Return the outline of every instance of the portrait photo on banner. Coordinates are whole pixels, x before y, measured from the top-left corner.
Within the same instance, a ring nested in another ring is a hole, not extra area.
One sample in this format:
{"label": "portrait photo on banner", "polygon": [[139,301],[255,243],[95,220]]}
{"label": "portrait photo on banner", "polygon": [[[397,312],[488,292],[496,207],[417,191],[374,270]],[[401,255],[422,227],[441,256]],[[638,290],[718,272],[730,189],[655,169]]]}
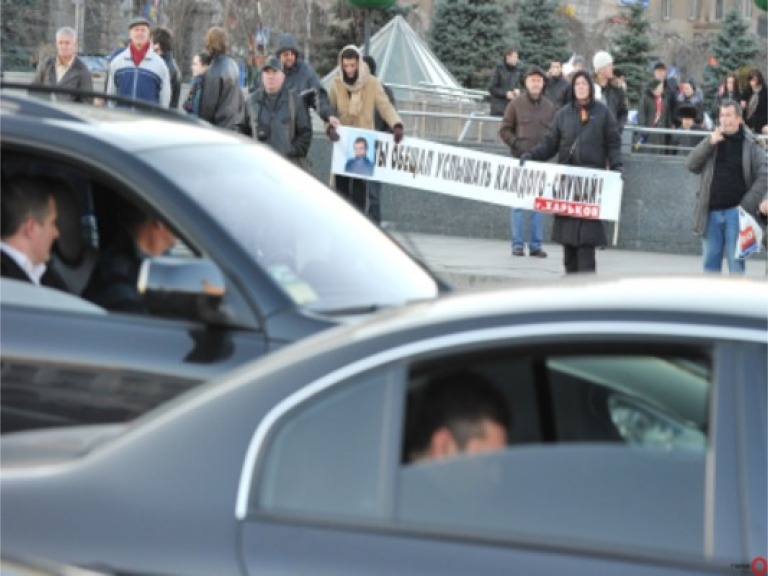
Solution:
{"label": "portrait photo on banner", "polygon": [[374,172],[374,163],[373,159],[374,151],[374,146],[371,142],[370,136],[366,133],[351,131],[349,140],[347,144],[345,170],[346,173],[367,176],[372,176]]}

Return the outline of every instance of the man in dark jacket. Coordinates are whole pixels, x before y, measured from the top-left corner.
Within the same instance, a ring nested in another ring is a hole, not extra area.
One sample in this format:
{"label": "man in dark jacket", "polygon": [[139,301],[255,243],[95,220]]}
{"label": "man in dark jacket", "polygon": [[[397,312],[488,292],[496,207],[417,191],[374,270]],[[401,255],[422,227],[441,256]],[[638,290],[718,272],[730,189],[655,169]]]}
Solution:
{"label": "man in dark jacket", "polygon": [[[557,155],[557,163],[603,170],[608,166],[611,170],[622,171],[621,138],[614,116],[603,103],[595,100],[594,86],[588,73],[582,70],[574,73],[571,85],[571,102],[557,112],[551,128],[543,141],[528,153],[521,155],[521,164],[530,159],[542,161]],[[596,272],[595,247],[605,245],[606,237],[602,221],[555,215],[552,240],[563,245],[565,274]]]}
{"label": "man in dark jacket", "polygon": [[[77,34],[75,30],[69,27],[62,27],[56,33],[56,44],[57,54],[46,59],[39,65],[33,81],[34,84],[54,86],[71,90],[81,90],[89,92],[93,91],[92,75],[85,63],[77,55]],[[69,95],[52,96],[55,98],[65,99],[77,102],[93,102],[91,97],[73,94]]]}
{"label": "man in dark jacket", "polygon": [[606,105],[613,115],[618,127],[619,133],[621,133],[628,117],[628,102],[625,91],[614,77],[613,60],[612,56],[608,52],[600,51],[595,54],[593,59],[593,63],[595,75],[594,79],[596,85],[595,92],[596,94],[595,99],[601,101]]}
{"label": "man in dark jacket", "polygon": [[214,26],[208,30],[205,37],[205,48],[211,56],[211,63],[204,75],[203,87],[200,102],[200,118],[205,120],[216,126],[226,129],[236,131],[240,130],[244,122],[245,106],[245,100],[240,84],[240,75],[237,63],[227,55],[229,40],[227,32],[223,28]]}
{"label": "man in dark jacket", "polygon": [[307,168],[307,155],[312,141],[312,125],[308,112],[295,90],[285,87],[285,75],[282,71],[280,61],[274,56],[270,56],[261,69],[262,85],[249,98],[246,104],[247,132],[258,140],[267,144],[277,152],[302,167]]}
{"label": "man in dark jacket", "polygon": [[178,109],[181,89],[181,72],[172,54],[173,44],[173,36],[169,29],[158,27],[152,30],[151,36],[155,52],[162,57],[168,69],[170,77],[171,94],[169,107],[172,109]]}
{"label": "man in dark jacket", "polygon": [[[511,102],[506,109],[499,133],[500,138],[508,145],[512,156],[518,158],[543,140],[555,115],[556,110],[551,101],[543,96],[545,72],[537,66],[531,66],[525,76],[525,93]],[[524,256],[525,239],[524,234],[524,221],[526,213],[530,213],[530,223],[528,245],[530,257],[546,258],[547,254],[542,248],[543,236],[543,213],[516,208],[511,210],[511,223],[512,255],[517,256]]]}
{"label": "man in dark jacket", "polygon": [[[280,60],[285,78],[284,84],[287,89],[293,90],[301,96],[308,111],[312,107],[325,123],[332,114],[329,103],[327,91],[321,83],[316,72],[311,65],[300,57],[300,51],[293,34],[285,33],[281,35],[276,54]],[[253,91],[257,89],[261,82],[259,75],[254,81]]]}
{"label": "man in dark jacket", "polygon": [[562,71],[562,61],[553,59],[550,64],[547,74],[547,78],[544,91],[544,96],[552,102],[556,110],[567,103],[567,95],[570,90],[570,86],[567,80],[563,78]]}
{"label": "man in dark jacket", "polygon": [[739,235],[739,206],[757,218],[760,204],[765,200],[768,187],[765,152],[743,124],[741,105],[733,101],[726,101],[720,107],[719,124],[708,138],[703,139],[687,157],[687,166],[690,171],[701,176],[694,221],[694,232],[703,239],[703,272],[716,273],[721,272],[723,257],[728,263],[729,273],[743,275],[745,271],[745,261],[735,256]]}
{"label": "man in dark jacket", "polygon": [[520,91],[522,76],[522,71],[518,65],[519,61],[519,55],[517,50],[513,48],[507,48],[504,52],[504,61],[495,68],[490,81],[489,90],[491,97],[490,115],[495,116],[503,116],[506,109],[507,104],[519,95]]}
{"label": "man in dark jacket", "polygon": [[66,290],[64,283],[57,274],[47,266],[51,256],[52,245],[59,235],[57,223],[57,208],[54,194],[57,184],[53,179],[18,176],[3,182],[0,198],[0,275],[14,279],[59,289]]}

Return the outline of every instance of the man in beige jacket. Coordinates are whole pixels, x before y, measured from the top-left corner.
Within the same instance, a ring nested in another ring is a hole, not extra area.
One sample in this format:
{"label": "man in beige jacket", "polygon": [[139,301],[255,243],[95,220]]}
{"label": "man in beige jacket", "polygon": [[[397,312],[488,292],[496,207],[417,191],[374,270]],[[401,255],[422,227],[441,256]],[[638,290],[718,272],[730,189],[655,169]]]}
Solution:
{"label": "man in beige jacket", "polygon": [[[339,55],[339,69],[337,75],[333,78],[329,93],[330,106],[335,113],[330,116],[326,131],[330,139],[335,142],[339,139],[336,128],[340,126],[347,126],[371,130],[375,130],[375,113],[378,112],[381,117],[392,129],[395,144],[399,144],[403,137],[403,125],[400,117],[387,96],[379,80],[371,74],[357,47],[350,45],[343,48]],[[363,212],[367,214],[367,188],[365,180],[339,175],[335,175],[336,191]]]}

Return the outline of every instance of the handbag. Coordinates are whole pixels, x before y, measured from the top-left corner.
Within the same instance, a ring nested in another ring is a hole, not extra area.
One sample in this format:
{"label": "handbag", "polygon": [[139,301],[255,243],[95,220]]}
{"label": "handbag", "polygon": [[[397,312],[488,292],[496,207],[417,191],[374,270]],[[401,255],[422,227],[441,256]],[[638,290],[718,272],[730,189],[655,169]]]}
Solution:
{"label": "handbag", "polygon": [[752,254],[756,254],[760,251],[762,242],[763,232],[760,226],[754,218],[745,210],[740,206],[738,207],[739,223],[739,235],[735,252],[735,258],[741,260]]}

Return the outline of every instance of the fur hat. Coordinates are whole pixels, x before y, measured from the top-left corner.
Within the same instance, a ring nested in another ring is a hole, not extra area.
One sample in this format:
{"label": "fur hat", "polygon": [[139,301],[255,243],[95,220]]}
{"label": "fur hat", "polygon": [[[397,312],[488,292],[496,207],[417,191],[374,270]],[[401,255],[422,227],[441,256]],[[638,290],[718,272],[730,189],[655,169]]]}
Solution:
{"label": "fur hat", "polygon": [[608,52],[604,51],[599,51],[594,55],[593,60],[593,68],[595,72],[599,71],[602,68],[613,63],[613,58]]}
{"label": "fur hat", "polygon": [[678,110],[678,114],[682,120],[682,118],[687,118],[695,120],[697,116],[697,111],[695,107],[687,104],[681,104]]}

